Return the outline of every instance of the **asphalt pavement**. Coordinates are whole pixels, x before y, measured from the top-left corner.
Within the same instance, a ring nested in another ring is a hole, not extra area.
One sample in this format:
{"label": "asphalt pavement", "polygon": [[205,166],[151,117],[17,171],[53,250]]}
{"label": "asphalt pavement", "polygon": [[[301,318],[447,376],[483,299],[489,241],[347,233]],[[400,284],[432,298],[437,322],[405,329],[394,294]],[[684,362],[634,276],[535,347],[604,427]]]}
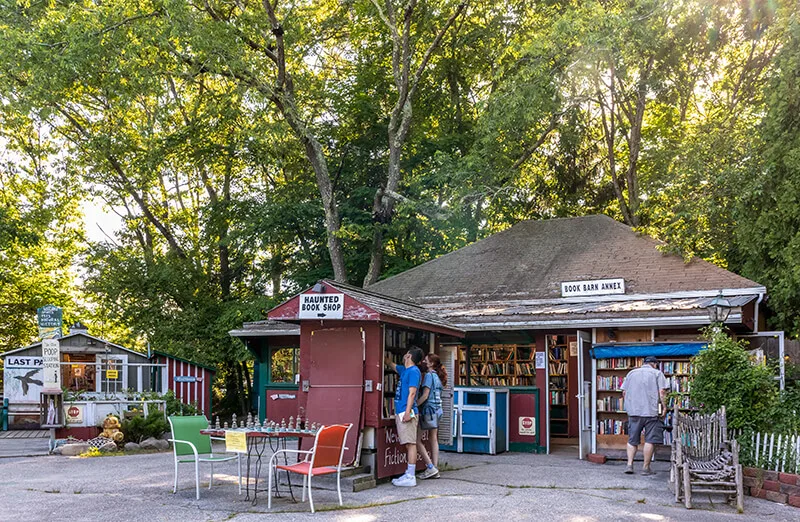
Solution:
{"label": "asphalt pavement", "polygon": [[745,514],[740,515],[720,497],[701,497],[691,512],[674,502],[667,485],[668,463],[655,463],[656,476],[625,475],[623,463],[594,464],[579,460],[570,452],[549,455],[509,453],[495,456],[442,453],[442,460],[448,463],[439,480],[419,481],[415,488],[397,488],[386,482],[376,488],[356,493],[344,491],[344,508],[339,508],[334,483],[329,479],[315,479],[314,497],[317,513],[311,516],[307,504],[283,498],[275,500],[272,511],[267,510],[266,493],[260,493],[257,506],[237,495],[235,461],[217,466],[214,487],[208,490],[208,468],[201,468],[201,500],[195,501],[192,465],[181,465],[178,494],[172,494],[173,462],[172,453],[144,454],[88,458],[51,456],[0,459],[0,521],[38,520],[210,521],[232,520],[246,522],[278,517],[282,520],[347,520],[368,522],[378,520],[502,520],[573,521],[630,520],[643,521],[690,520],[694,522],[725,520],[750,521],[800,521],[800,509],[745,497]]}

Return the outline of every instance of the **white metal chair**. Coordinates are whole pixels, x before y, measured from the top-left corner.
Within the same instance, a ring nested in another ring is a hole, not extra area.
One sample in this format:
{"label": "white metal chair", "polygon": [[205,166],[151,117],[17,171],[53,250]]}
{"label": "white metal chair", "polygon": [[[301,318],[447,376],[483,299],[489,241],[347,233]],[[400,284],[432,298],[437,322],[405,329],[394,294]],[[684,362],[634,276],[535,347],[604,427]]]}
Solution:
{"label": "white metal chair", "polygon": [[[311,512],[314,513],[311,483],[313,476],[337,473],[337,489],[340,507],[343,505],[341,490],[341,471],[346,439],[352,424],[346,425],[339,425],[323,426],[316,434],[313,448],[307,451],[299,450],[279,450],[272,455],[269,465],[268,491],[268,508],[271,508],[273,474],[280,470],[303,475],[303,485],[302,500],[305,501],[306,486],[308,489],[308,494]],[[306,456],[303,460],[291,465],[277,465],[276,458],[287,453],[292,453]]]}
{"label": "white metal chair", "polygon": [[213,463],[228,461],[236,459],[238,464],[238,482],[239,494],[241,494],[242,488],[241,455],[229,456],[214,456],[211,443],[212,437],[200,433],[200,431],[208,428],[208,421],[205,416],[169,416],[172,436],[169,441],[173,443],[173,449],[175,473],[173,493],[177,493],[178,469],[178,463],[194,463],[195,467],[196,499],[200,499],[199,462],[206,462],[210,463],[211,473],[209,483],[209,490],[212,486],[214,472]]}

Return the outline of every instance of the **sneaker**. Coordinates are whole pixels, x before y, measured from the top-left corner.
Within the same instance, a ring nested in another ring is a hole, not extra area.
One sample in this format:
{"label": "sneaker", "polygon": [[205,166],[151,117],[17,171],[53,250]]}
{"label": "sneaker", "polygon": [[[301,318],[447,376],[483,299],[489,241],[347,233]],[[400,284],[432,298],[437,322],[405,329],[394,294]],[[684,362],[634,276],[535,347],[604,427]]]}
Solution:
{"label": "sneaker", "polygon": [[633,466],[627,466],[624,472],[626,474],[633,474],[634,472]]}
{"label": "sneaker", "polygon": [[648,468],[644,468],[641,472],[641,475],[648,476],[655,475],[655,472]]}
{"label": "sneaker", "polygon": [[416,478],[412,475],[405,474],[400,477],[392,480],[392,485],[400,487],[412,487],[416,486]]}
{"label": "sneaker", "polygon": [[435,467],[427,468],[417,476],[422,480],[435,478],[439,478],[439,470]]}

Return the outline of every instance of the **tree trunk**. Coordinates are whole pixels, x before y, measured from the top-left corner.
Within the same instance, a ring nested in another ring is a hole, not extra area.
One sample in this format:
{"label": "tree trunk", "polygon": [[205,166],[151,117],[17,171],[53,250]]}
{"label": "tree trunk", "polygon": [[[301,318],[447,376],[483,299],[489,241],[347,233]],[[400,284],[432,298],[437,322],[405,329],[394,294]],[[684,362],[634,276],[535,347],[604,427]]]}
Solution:
{"label": "tree trunk", "polygon": [[291,98],[287,96],[283,96],[273,99],[289,125],[303,144],[307,158],[311,164],[314,171],[323,206],[326,226],[327,246],[331,260],[335,281],[347,283],[348,281],[342,242],[338,234],[341,227],[341,221],[326,158],[321,144],[310,132],[298,115]]}
{"label": "tree trunk", "polygon": [[237,397],[239,405],[239,411],[242,415],[246,413],[248,409],[245,394],[246,396],[246,390],[245,392],[242,373],[242,369],[238,362],[234,362],[235,371],[236,389]]}
{"label": "tree trunk", "polygon": [[251,411],[252,403],[253,391],[253,387],[248,366],[246,362],[240,362],[242,369],[243,377],[244,375],[243,384],[245,385],[246,395],[245,399],[247,406],[247,412]]}

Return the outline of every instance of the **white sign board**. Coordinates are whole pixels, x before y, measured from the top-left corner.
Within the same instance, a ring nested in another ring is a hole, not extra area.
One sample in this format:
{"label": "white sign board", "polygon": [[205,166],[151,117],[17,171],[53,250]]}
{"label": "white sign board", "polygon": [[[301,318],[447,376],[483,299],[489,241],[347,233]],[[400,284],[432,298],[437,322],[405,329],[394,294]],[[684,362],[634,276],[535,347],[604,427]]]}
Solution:
{"label": "white sign board", "polygon": [[535,419],[532,417],[519,417],[519,435],[536,436],[536,430]]}
{"label": "white sign board", "polygon": [[344,298],[344,294],[340,293],[308,293],[299,295],[300,300],[299,307],[299,319],[343,319]]}
{"label": "white sign board", "polygon": [[536,352],[535,357],[535,368],[538,369],[545,369],[546,367],[546,353],[544,352]]}
{"label": "white sign board", "polygon": [[576,297],[604,295],[623,294],[625,293],[624,279],[607,279],[588,281],[561,282],[561,291],[562,297]]}
{"label": "white sign board", "polygon": [[42,339],[42,356],[44,369],[43,376],[43,392],[61,392],[60,351],[60,344],[58,339]]}
{"label": "white sign board", "polygon": [[66,424],[84,424],[84,405],[70,404],[64,405]]}

